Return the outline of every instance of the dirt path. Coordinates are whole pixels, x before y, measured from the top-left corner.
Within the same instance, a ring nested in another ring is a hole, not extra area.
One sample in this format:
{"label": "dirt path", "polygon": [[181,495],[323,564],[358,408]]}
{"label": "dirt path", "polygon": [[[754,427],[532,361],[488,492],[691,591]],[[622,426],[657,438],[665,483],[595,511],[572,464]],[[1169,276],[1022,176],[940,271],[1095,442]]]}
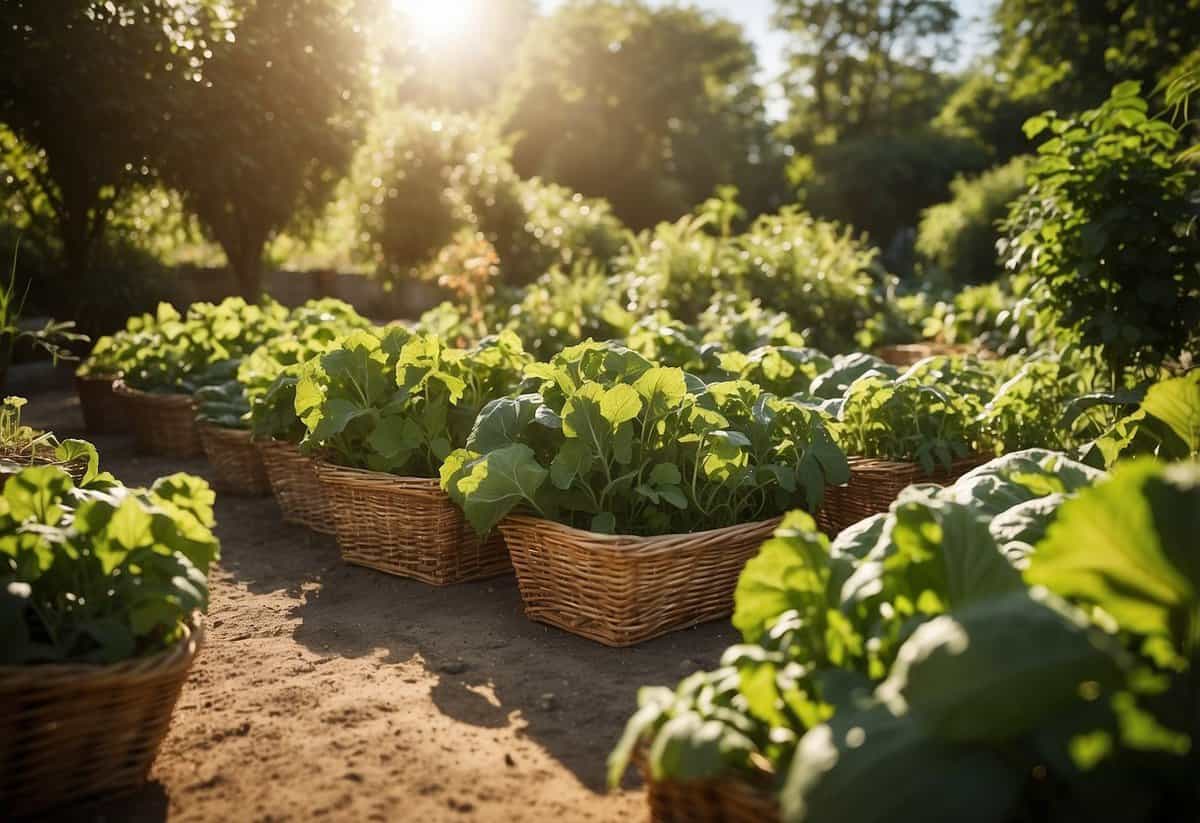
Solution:
{"label": "dirt path", "polygon": [[[213,578],[207,643],[185,690],[148,787],[127,801],[73,812],[73,820],[247,821],[251,820],[574,821],[645,820],[645,798],[635,786],[611,795],[603,791],[605,757],[635,704],[636,689],[642,684],[672,684],[689,671],[713,665],[734,634],[726,622],[710,624],[626,650],[611,650],[525,619],[513,577],[440,589],[340,563],[334,540],[282,523],[272,499],[247,499],[220,497],[217,509],[223,559]],[[141,484],[172,471],[209,472],[204,460],[179,461],[135,456],[128,438],[96,438],[104,467],[129,484]],[[81,421],[74,396],[60,382],[38,392],[15,381],[8,392],[28,392],[27,422],[68,436],[80,433]]]}

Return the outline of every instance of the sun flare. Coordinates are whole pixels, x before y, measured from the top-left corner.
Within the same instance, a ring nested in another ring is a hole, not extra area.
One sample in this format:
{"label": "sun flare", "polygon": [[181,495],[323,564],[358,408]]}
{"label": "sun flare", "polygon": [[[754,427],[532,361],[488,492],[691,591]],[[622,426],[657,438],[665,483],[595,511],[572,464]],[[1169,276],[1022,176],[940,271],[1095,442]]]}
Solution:
{"label": "sun flare", "polygon": [[481,0],[392,0],[393,7],[408,20],[416,37],[423,41],[445,43],[453,40],[463,31],[476,11]]}

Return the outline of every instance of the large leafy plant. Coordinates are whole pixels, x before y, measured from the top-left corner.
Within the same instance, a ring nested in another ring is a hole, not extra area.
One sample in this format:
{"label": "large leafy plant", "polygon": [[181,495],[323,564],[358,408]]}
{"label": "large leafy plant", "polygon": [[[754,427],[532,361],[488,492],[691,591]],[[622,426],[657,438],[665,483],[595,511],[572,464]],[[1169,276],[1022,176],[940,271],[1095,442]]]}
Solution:
{"label": "large leafy plant", "polygon": [[[905,640],[885,681],[864,701],[839,705],[832,721],[810,730],[799,743],[782,795],[785,819],[794,821],[908,819],[1007,821],[1016,819],[1153,821],[1175,819],[1181,809],[1196,809],[1194,739],[1200,732],[1200,690],[1194,672],[1200,657],[1200,576],[1194,559],[1200,507],[1200,465],[1169,466],[1147,460],[1118,466],[1111,479],[1065,503],[1032,554],[1024,578],[1035,587],[1029,591],[993,595],[960,605],[915,629]],[[884,796],[871,788],[900,782],[906,790]]]}
{"label": "large leafy plant", "polygon": [[931,473],[939,466],[949,469],[954,461],[982,451],[985,444],[978,418],[983,402],[970,381],[956,379],[952,373],[956,367],[931,369],[919,362],[899,377],[890,378],[873,369],[852,381],[841,401],[831,405],[837,412],[836,438],[849,455],[919,463],[926,473]]}
{"label": "large leafy plant", "polygon": [[435,478],[443,461],[454,449],[465,445],[476,415],[486,403],[514,392],[528,359],[519,340],[511,331],[487,338],[471,349],[450,349],[437,338],[390,328],[380,333],[353,331],[333,350],[306,364],[296,387],[295,411],[306,428],[305,448],[325,450],[340,464],[371,470]]}
{"label": "large leafy plant", "polygon": [[478,531],[486,532],[508,513],[519,509],[574,526],[604,533],[651,534],[686,532],[760,520],[798,505],[816,510],[826,485],[848,480],[846,459],[830,438],[820,413],[796,402],[775,397],[742,380],[705,384],[677,368],[661,367],[623,346],[589,341],[567,349],[547,363],[533,364],[525,372],[538,391],[490,403],[480,414],[465,448],[449,456],[441,470],[442,484]]}
{"label": "large leafy plant", "polygon": [[197,303],[190,306],[184,318],[161,305],[156,324],[126,338],[120,359],[124,364],[124,379],[132,387],[149,392],[192,393],[203,385],[215,382],[214,372],[229,378],[236,370],[236,361],[283,330],[288,311],[277,303],[249,304],[241,298],[229,298],[219,304]]}
{"label": "large leafy plant", "polygon": [[734,622],[745,641],[726,650],[718,670],[686,679],[677,690],[642,689],[640,707],[610,759],[610,781],[617,782],[638,742],[647,743],[650,771],[659,779],[691,779],[738,775],[772,791],[781,788],[801,737],[872,691],[895,665],[904,643],[918,627],[962,605],[1025,590],[1017,568],[1054,518],[1063,500],[1099,477],[1099,472],[1051,453],[1032,450],[992,461],[945,490],[914,487],[891,509],[841,533],[831,544],[804,512],[792,512],[743,572],[738,584]]}
{"label": "large leafy plant", "polygon": [[23,664],[71,661],[109,663],[162,650],[180,637],[185,622],[208,605],[207,571],[219,555],[219,543],[212,533],[214,496],[203,480],[182,473],[160,479],[149,489],[129,489],[111,482],[91,489],[76,488],[69,475],[55,467],[28,468],[7,479],[0,504],[0,663]]}
{"label": "large leafy plant", "polygon": [[1112,466],[1118,459],[1141,455],[1153,455],[1165,460],[1179,460],[1200,457],[1200,368],[1180,377],[1167,379],[1150,386],[1138,409],[1120,420],[1084,448],[1085,461],[1102,466]]}
{"label": "large leafy plant", "polygon": [[304,363],[332,350],[340,339],[351,331],[368,329],[372,325],[345,303],[331,299],[311,300],[292,311],[284,333],[271,338],[245,357],[238,366],[237,382],[243,388],[248,411],[245,420],[256,438],[284,440],[297,443],[304,437],[305,429],[295,411],[295,390]]}
{"label": "large leafy plant", "polygon": [[1198,178],[1196,170],[1178,159],[1176,147],[1181,135],[1167,120],[1151,118],[1136,81],[1118,85],[1104,104],[1077,117],[1061,117],[1050,113],[1030,119],[1024,126],[1029,138],[1047,134],[1030,169],[1030,189],[1011,209],[1005,255],[1008,268],[1030,273],[1044,285],[1040,300],[1083,345],[1099,347],[1119,386],[1122,373],[1130,367],[1154,366],[1184,349],[1200,327],[1200,292],[1197,288],[1196,260],[1200,258],[1200,233],[1194,196]]}

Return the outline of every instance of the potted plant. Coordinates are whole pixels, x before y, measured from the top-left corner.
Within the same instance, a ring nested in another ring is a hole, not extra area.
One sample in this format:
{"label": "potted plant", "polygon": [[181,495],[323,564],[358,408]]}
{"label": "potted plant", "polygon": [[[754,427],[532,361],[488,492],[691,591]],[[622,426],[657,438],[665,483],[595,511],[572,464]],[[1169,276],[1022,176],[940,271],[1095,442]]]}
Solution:
{"label": "potted plant", "polygon": [[108,475],[97,475],[80,487],[57,466],[25,468],[10,478],[0,498],[0,698],[5,708],[0,717],[0,804],[7,814],[32,815],[52,807],[134,790],[146,779],[203,636],[201,617],[209,601],[206,576],[220,549],[212,533],[214,496],[202,479],[180,474],[162,478],[149,489],[123,488]]}
{"label": "potted plant", "polygon": [[345,302],[331,299],[312,300],[293,311],[289,321],[289,332],[266,341],[243,360],[238,369],[237,380],[244,389],[249,408],[249,428],[274,496],[285,521],[299,524],[321,533],[334,534],[333,516],[324,487],[316,476],[314,458],[298,449],[306,431],[295,410],[296,387],[303,364],[333,349],[341,338],[354,329],[368,329],[372,325]]}
{"label": "potted plant", "polygon": [[317,473],[330,499],[339,547],[345,561],[439,585],[492,576],[510,569],[508,557],[498,534],[484,540],[474,535],[437,480],[443,458],[465,444],[478,410],[489,401],[513,392],[529,359],[513,332],[487,338],[471,349],[449,348],[438,338],[393,327],[376,332],[354,331],[335,349],[305,365],[296,388],[296,409],[306,428],[304,450],[319,454]]}
{"label": "potted plant", "polygon": [[446,458],[441,483],[481,535],[498,526],[508,544],[528,616],[608,645],[627,645],[729,613],[736,576],[784,511],[796,506],[817,509],[826,486],[848,478],[845,456],[831,438],[820,413],[797,402],[776,397],[743,380],[706,384],[678,369],[659,366],[625,347],[589,341],[566,349],[547,363],[530,365],[526,373],[539,391],[492,402],[480,413],[466,447]]}

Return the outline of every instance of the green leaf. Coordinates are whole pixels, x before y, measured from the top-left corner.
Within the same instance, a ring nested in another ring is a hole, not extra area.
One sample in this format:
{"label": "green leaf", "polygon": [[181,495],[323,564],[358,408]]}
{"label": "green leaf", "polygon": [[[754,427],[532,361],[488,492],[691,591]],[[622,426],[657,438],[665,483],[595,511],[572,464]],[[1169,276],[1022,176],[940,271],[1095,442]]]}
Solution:
{"label": "green leaf", "polygon": [[618,384],[605,391],[600,400],[600,412],[611,424],[614,429],[623,423],[636,419],[642,408],[642,401],[637,392],[633,387],[623,384]]}
{"label": "green leaf", "polygon": [[570,489],[576,479],[585,476],[592,466],[594,457],[589,444],[582,440],[576,439],[565,441],[557,454],[551,463],[550,470],[551,481],[556,488],[563,490]]}
{"label": "green leaf", "polygon": [[88,486],[98,475],[99,456],[95,446],[90,442],[78,439],[65,439],[59,443],[55,450],[55,460],[71,463],[78,461],[86,461],[86,472],[80,483],[81,486]]}
{"label": "green leaf", "polygon": [[706,720],[695,712],[683,712],[670,719],[658,733],[650,750],[651,773],[657,779],[695,780],[714,777],[727,772],[730,768],[745,764],[755,749],[754,743],[741,732],[717,720]]}
{"label": "green leaf", "polygon": [[922,624],[902,646],[891,674],[877,693],[895,714],[910,712],[935,736],[948,741],[997,743],[1022,737],[1086,694],[1123,682],[1123,651],[1111,640],[1099,634],[1068,607],[1050,596],[1037,597],[1016,593],[979,602]]}
{"label": "green leaf", "polygon": [[1085,491],[1064,505],[1031,559],[1026,578],[1067,598],[1096,605],[1115,618],[1122,628],[1140,634],[1171,636],[1180,648],[1194,642],[1186,625],[1196,625],[1200,588],[1200,563],[1196,551],[1196,535],[1200,533],[1200,465],[1193,463],[1167,467],[1150,458],[1119,464],[1109,480]]}
{"label": "green leaf", "polygon": [[1178,439],[1179,443],[1162,457],[1173,459],[1200,456],[1200,370],[1195,370],[1186,376],[1157,383],[1149,389],[1141,407],[1143,411],[1165,424]]}
{"label": "green leaf", "polygon": [[602,512],[593,516],[589,529],[593,532],[604,534],[614,534],[616,530],[616,519],[614,514],[610,512]]}
{"label": "green leaf", "polygon": [[735,593],[735,608],[732,622],[747,643],[757,642],[780,614],[795,610],[804,619],[816,625],[823,623],[823,615],[831,604],[827,588],[830,577],[830,549],[828,539],[818,531],[812,517],[805,512],[795,511],[787,515],[772,537],[746,565],[739,577]]}
{"label": "green leaf", "polygon": [[952,746],[935,740],[912,718],[894,716],[882,706],[864,710],[839,712],[832,721],[808,731],[800,741],[781,794],[784,820],[808,823],[891,823],[895,821],[920,821],[924,823],[1008,823],[1016,809],[1026,777],[1024,769],[1007,763],[998,755],[986,750]]}
{"label": "green leaf", "polygon": [[486,534],[506,515],[519,505],[525,503],[537,508],[538,492],[549,475],[548,471],[538,464],[532,449],[522,444],[516,444],[489,453],[472,466],[469,472],[458,480],[457,488],[463,499],[464,514],[478,533]]}

